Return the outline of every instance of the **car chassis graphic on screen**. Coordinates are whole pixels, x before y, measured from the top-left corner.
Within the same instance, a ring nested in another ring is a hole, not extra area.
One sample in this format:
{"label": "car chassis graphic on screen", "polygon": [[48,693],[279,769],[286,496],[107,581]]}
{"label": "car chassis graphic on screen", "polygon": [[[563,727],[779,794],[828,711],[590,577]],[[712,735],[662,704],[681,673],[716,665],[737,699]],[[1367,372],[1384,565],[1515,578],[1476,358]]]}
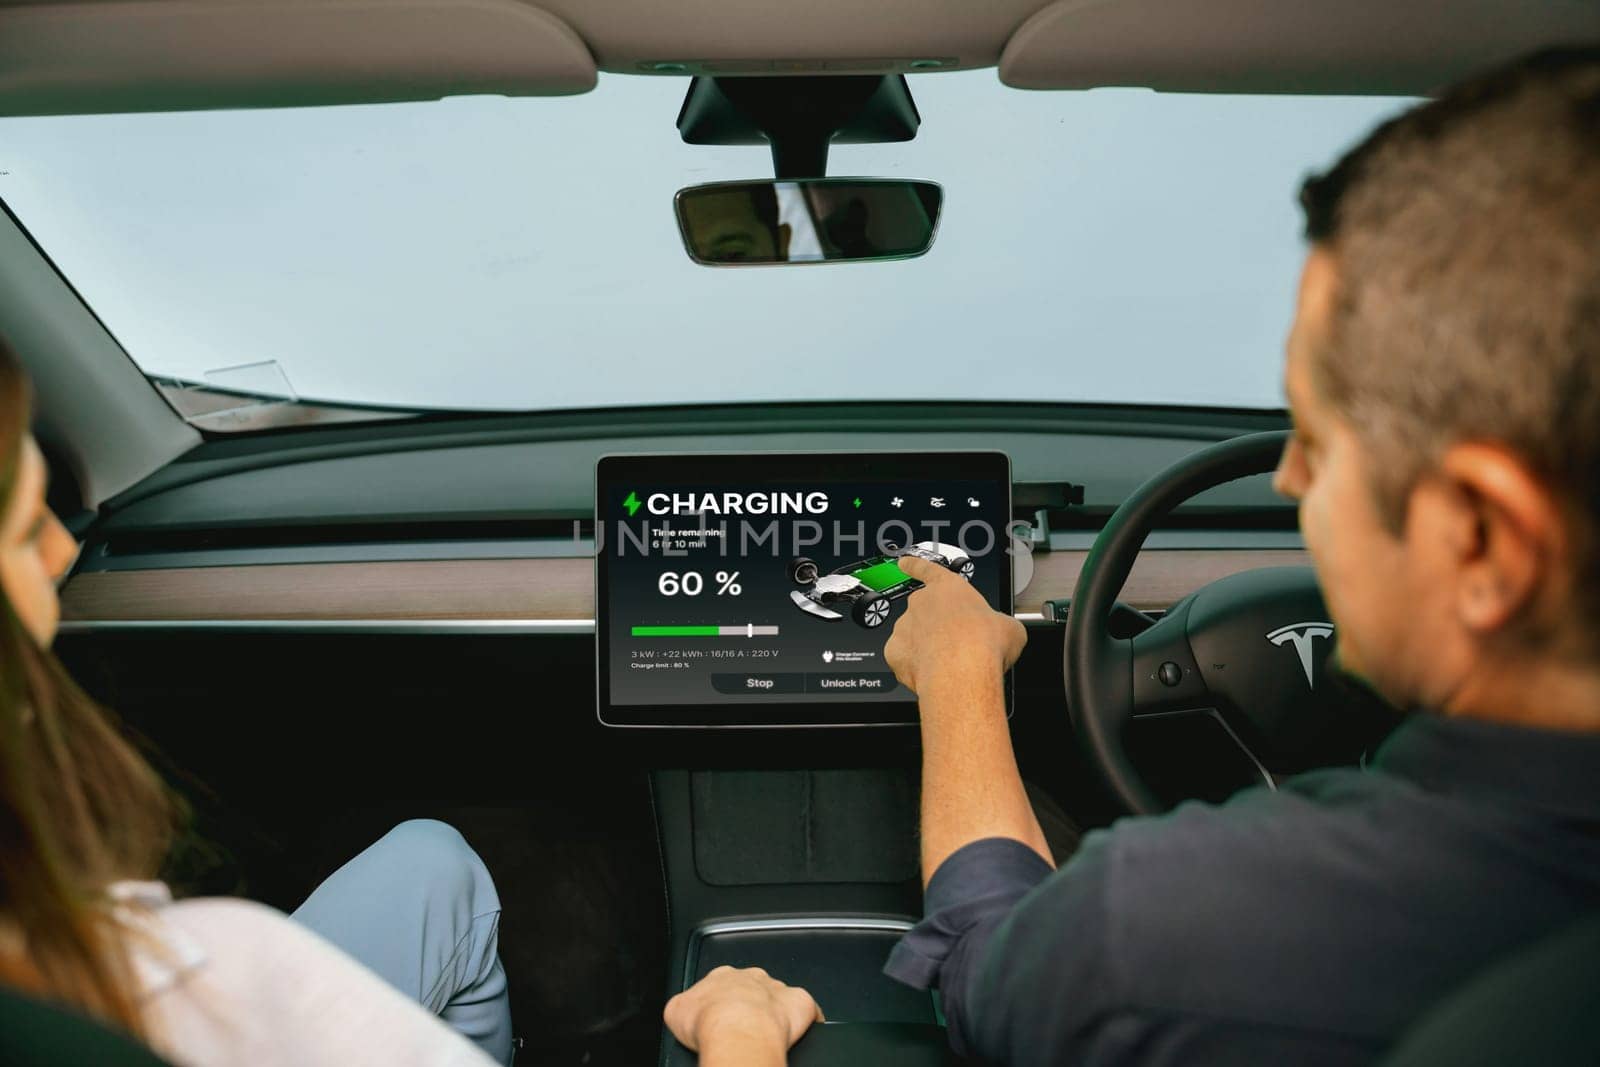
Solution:
{"label": "car chassis graphic on screen", "polygon": [[897,560],[905,556],[916,556],[939,564],[970,581],[975,570],[974,562],[960,548],[929,540],[900,549],[890,545],[887,553],[843,565],[822,575],[815,561],[802,556],[789,564],[789,576],[794,583],[805,588],[790,591],[790,599],[800,609],[821,619],[838,620],[847,612],[859,626],[873,630],[887,621],[893,602],[910,595],[925,584],[908,576],[898,567]]}

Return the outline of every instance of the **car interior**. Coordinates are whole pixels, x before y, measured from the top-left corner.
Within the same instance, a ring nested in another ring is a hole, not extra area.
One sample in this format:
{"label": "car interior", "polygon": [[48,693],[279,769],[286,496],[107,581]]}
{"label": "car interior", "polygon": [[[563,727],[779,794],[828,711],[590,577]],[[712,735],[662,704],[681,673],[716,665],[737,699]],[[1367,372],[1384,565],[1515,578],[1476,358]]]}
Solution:
{"label": "car interior", "polygon": [[[520,1064],[694,1064],[661,1023],[664,1001],[718,965],[757,966],[812,991],[828,1017],[794,1048],[791,1063],[950,1063],[938,1001],[880,973],[890,947],[920,914],[916,700],[886,672],[881,649],[909,586],[894,560],[909,553],[950,567],[1026,626],[1029,641],[1007,684],[1013,742],[1035,802],[1088,829],[1366,757],[1397,715],[1323,667],[1332,631],[1290,505],[1269,484],[1288,426],[1278,380],[1298,253],[1294,183],[1384,116],[1463,74],[1542,46],[1600,38],[1600,7],[1587,0],[1292,4],[1255,0],[999,0],[979,5],[687,1],[653,9],[614,0],[21,0],[0,7],[0,329],[29,369],[53,506],[84,546],[64,586],[58,653],[89,692],[115,712],[194,808],[167,878],[186,894],[238,894],[290,911],[322,878],[401,819],[438,817],[459,828],[495,875]],[[125,1062],[97,1027],[6,994],[7,1062]],[[1515,1004],[1593,986],[1593,923],[1548,965],[1524,958],[1462,1018],[1528,1018]],[[1476,1062],[1495,1045],[1428,1017],[1393,1063]],[[1208,198],[1255,180],[1274,198],[1267,220]],[[1273,169],[1201,144],[1293,142]],[[843,519],[905,533],[829,542],[819,524]],[[515,145],[516,157],[452,155],[468,140]],[[1255,308],[1249,330],[1217,331],[1238,308]],[[1141,116],[1160,110],[1161,136],[1141,141]]]}

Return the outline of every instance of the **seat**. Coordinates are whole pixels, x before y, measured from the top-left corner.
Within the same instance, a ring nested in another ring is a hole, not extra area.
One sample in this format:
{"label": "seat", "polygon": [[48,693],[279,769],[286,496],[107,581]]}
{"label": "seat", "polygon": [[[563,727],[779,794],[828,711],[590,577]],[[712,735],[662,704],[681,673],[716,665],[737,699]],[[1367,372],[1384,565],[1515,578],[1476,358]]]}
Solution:
{"label": "seat", "polygon": [[1600,911],[1499,963],[1473,979],[1423,1016],[1383,1061],[1384,1067],[1483,1067],[1513,1063],[1554,1065],[1600,1064],[1600,926]]}
{"label": "seat", "polygon": [[91,1064],[97,1067],[172,1067],[169,1063],[139,1043],[70,1009],[43,1002],[0,987],[0,1063],[10,1067],[78,1067]]}

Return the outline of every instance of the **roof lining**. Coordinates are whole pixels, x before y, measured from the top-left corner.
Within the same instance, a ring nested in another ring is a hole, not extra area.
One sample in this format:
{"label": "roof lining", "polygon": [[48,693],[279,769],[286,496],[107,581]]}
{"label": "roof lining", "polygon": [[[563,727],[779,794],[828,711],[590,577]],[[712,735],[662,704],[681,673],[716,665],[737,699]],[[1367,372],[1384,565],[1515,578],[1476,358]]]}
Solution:
{"label": "roof lining", "polygon": [[1009,39],[998,62],[1001,80],[1012,88],[1061,90],[1113,86],[1136,86],[1182,92],[1425,95],[1470,73],[1548,45],[1600,39],[1600,3],[1586,0],[1346,0],[1337,3],[1291,2],[1284,0],[1057,0],[1026,20]]}
{"label": "roof lining", "polygon": [[998,66],[1002,82],[1021,89],[1076,89],[1124,85],[1188,92],[1420,95],[1467,72],[1546,44],[1600,39],[1600,4],[1590,0],[1240,0],[991,0],[955,5],[946,0],[808,0],[675,0],[671,5],[643,5],[631,0],[0,0],[0,115],[53,114],[370,103],[474,94],[530,96],[582,93],[595,86],[598,70],[644,76],[922,73]]}
{"label": "roof lining", "polygon": [[596,84],[596,67],[587,45],[562,18],[516,0],[129,0],[0,5],[0,115],[24,115],[269,107],[432,99],[458,94],[561,95],[586,92]]}

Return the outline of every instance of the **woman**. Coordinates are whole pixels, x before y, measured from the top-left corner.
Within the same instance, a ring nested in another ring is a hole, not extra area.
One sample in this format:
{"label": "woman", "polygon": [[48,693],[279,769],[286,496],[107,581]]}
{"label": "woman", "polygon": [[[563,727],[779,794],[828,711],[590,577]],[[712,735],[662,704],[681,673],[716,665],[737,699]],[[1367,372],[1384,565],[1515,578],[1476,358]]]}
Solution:
{"label": "woman", "polygon": [[69,569],[78,547],[45,504],[46,463],[30,434],[27,382],[12,351],[0,339],[0,981],[35,995],[64,1001],[140,1037],[174,1063],[199,1067],[383,1064],[477,1067],[510,1062],[512,1044],[505,978],[496,953],[499,901],[483,864],[455,831],[437,821],[406,822],[330,877],[291,918],[252,902],[217,898],[174,902],[156,876],[179,824],[179,807],[163,783],[48,651],[60,616],[55,584]]}

